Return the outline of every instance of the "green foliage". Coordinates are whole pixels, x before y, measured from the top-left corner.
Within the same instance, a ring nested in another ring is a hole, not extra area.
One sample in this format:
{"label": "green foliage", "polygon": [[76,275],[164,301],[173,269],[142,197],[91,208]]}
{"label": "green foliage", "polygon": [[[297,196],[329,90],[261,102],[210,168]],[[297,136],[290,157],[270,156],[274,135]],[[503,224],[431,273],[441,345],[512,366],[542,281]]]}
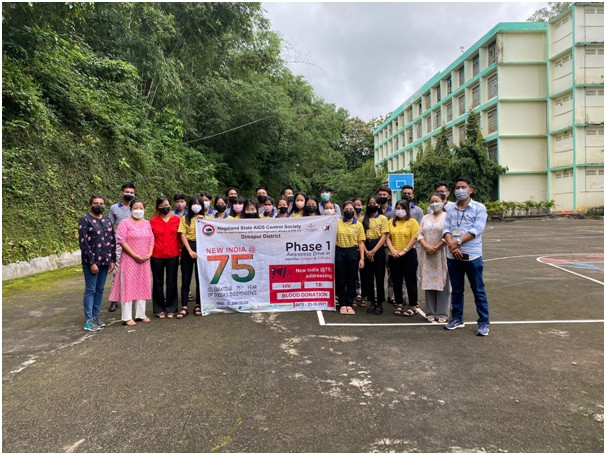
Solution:
{"label": "green foliage", "polygon": [[548,6],[537,10],[527,19],[527,21],[538,22],[546,22],[550,20],[568,8],[574,2],[548,2]]}
{"label": "green foliage", "polygon": [[488,215],[502,219],[517,216],[548,215],[555,205],[555,200],[543,201],[537,201],[529,200],[524,202],[504,201],[498,201],[485,203]]}
{"label": "green foliage", "polygon": [[485,143],[479,128],[479,115],[470,109],[466,125],[466,138],[460,146],[449,146],[445,128],[442,128],[435,147],[427,147],[424,151],[409,167],[415,176],[415,200],[420,201],[428,200],[433,191],[434,182],[444,181],[453,187],[456,178],[465,177],[470,179],[474,188],[473,199],[480,201],[489,201],[491,193],[498,181],[498,176],[505,173],[507,169],[490,160]]}

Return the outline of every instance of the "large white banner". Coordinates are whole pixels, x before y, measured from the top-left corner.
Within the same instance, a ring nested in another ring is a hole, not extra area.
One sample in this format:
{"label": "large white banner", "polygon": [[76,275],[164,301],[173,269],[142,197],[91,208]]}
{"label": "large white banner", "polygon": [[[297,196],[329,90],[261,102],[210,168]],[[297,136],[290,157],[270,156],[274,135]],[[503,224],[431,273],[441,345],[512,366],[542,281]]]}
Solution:
{"label": "large white banner", "polygon": [[257,312],[335,310],[334,297],[334,266],[337,220],[336,216],[315,216],[309,217],[274,219],[270,218],[229,220],[201,219],[196,222],[198,276],[200,285],[201,303],[203,315],[228,312]]}

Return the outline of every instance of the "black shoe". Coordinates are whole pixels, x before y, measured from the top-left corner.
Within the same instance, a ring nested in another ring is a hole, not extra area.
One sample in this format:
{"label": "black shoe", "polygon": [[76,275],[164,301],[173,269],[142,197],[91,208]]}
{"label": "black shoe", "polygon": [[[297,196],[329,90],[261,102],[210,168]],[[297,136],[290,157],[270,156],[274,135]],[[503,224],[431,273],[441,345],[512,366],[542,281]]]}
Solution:
{"label": "black shoe", "polygon": [[114,312],[116,311],[118,306],[117,303],[118,302],[110,302],[109,312]]}

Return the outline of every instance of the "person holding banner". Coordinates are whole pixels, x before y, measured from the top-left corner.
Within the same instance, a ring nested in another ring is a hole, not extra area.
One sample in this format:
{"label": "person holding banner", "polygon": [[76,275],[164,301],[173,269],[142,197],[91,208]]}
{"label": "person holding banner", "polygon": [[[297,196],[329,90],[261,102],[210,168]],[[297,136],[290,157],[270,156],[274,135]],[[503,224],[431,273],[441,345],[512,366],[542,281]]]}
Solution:
{"label": "person holding banner", "polygon": [[320,214],[318,210],[319,204],[318,200],[316,197],[312,196],[307,196],[303,213],[303,216],[320,216]]}
{"label": "person holding banner", "polygon": [[[120,223],[117,232],[118,240],[124,253],[121,260],[121,264],[112,287],[110,297],[111,301],[121,302],[123,325],[132,326],[136,325],[136,321],[151,322],[145,313],[146,301],[152,297],[150,282],[151,276],[150,259],[154,249],[154,236],[150,222],[144,219],[145,207],[143,201],[136,199],[130,203],[131,217]],[[132,312],[133,302],[135,306],[135,318],[133,321]]]}
{"label": "person holding banner", "polygon": [[[178,290],[177,283],[180,248],[180,238],[177,233],[181,218],[171,212],[171,206],[168,198],[161,196],[156,201],[156,215],[149,220],[151,225],[154,236],[154,248],[151,259],[151,266],[153,279],[152,298],[154,315],[161,319],[167,318],[172,319],[178,308]],[[164,293],[164,281],[166,273],[166,297]]]}
{"label": "person holding banner", "polygon": [[[362,224],[358,222],[355,216],[355,209],[352,201],[345,201],[343,205],[343,217],[338,219],[335,258],[335,265],[336,291],[340,307],[339,314],[351,315],[355,314],[353,307],[353,303],[356,295],[355,280],[358,270],[364,268],[364,242],[366,238]],[[330,203],[326,200],[324,209],[328,208]]]}
{"label": "person holding banner", "polygon": [[227,210],[228,206],[228,198],[222,195],[218,195],[215,199],[214,204],[215,208],[215,212],[214,217],[218,219],[234,219],[229,214]]}
{"label": "person holding banner", "polygon": [[187,215],[181,218],[178,230],[183,247],[181,253],[181,310],[176,316],[177,319],[183,319],[189,315],[188,307],[187,303],[189,299],[192,274],[194,275],[196,284],[196,305],[194,311],[194,316],[201,316],[200,290],[197,272],[196,226],[196,219],[205,219],[204,212],[204,199],[200,196],[192,196],[188,202]]}
{"label": "person holding banner", "polygon": [[232,218],[237,219],[241,218],[242,213],[243,215],[244,209],[244,205],[245,201],[244,198],[240,197],[241,196],[237,196],[234,198],[230,198],[230,201],[233,201],[232,204],[229,214]]}
{"label": "person holding banner", "polygon": [[[393,281],[394,295],[396,303],[395,315],[410,317],[416,314],[418,309],[417,272],[417,255],[415,246],[419,229],[419,224],[411,215],[410,206],[407,200],[403,199],[395,203],[395,217],[389,224],[389,232],[387,240],[389,255],[388,261]],[[402,292],[402,288],[404,280],[408,291],[409,307],[405,312],[403,306],[404,302]]]}
{"label": "person holding banner", "polygon": [[[385,216],[380,213],[380,207],[378,201],[379,197],[375,195],[368,198],[366,206],[366,212],[363,218],[362,224],[365,230],[366,241],[365,242],[365,266],[362,270],[362,296],[372,303],[367,310],[368,314],[380,315],[384,312],[382,304],[385,300],[385,290],[386,254],[384,250],[385,245],[389,232],[389,222]],[[375,283],[377,291],[375,300]]]}
{"label": "person holding banner", "polygon": [[274,218],[277,216],[278,212],[274,205],[274,199],[270,196],[266,196],[266,198],[262,204],[261,202],[262,211],[260,214],[261,219],[262,218]]}
{"label": "person holding banner", "polygon": [[303,192],[299,192],[295,194],[292,208],[290,212],[290,217],[302,217],[304,213],[305,204],[307,199],[307,195]]}
{"label": "person holding banner", "polygon": [[203,211],[204,216],[214,216],[215,212],[211,207],[212,199],[212,195],[208,192],[205,191],[200,194],[203,200]]}

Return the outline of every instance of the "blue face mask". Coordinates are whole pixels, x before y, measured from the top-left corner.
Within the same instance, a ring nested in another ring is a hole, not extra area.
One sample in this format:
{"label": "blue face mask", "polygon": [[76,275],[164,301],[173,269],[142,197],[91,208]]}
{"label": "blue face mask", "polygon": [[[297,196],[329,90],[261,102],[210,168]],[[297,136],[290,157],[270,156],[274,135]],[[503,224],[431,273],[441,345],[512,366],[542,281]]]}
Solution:
{"label": "blue face mask", "polygon": [[326,202],[330,200],[330,194],[328,193],[321,193],[321,197],[322,201]]}
{"label": "blue face mask", "polygon": [[469,196],[468,189],[464,188],[465,189],[455,189],[455,196],[457,199],[458,200],[462,201],[467,199]]}

